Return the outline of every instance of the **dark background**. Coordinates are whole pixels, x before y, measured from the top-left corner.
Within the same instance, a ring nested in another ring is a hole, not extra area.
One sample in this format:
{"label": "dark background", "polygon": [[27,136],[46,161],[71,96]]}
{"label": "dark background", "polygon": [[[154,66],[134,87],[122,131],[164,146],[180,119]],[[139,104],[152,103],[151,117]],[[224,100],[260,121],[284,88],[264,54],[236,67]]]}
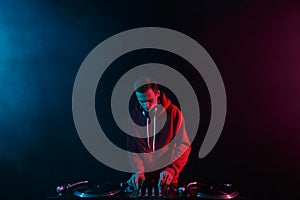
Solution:
{"label": "dark background", "polygon": [[[73,122],[72,109],[72,89],[76,74],[83,60],[93,48],[108,37],[128,29],[147,26],[165,27],[179,31],[198,41],[209,53],[217,65],[224,81],[227,94],[228,110],[224,130],[217,144],[211,153],[202,160],[197,157],[209,118],[209,110],[206,106],[208,102],[204,83],[195,84],[198,80],[192,74],[189,80],[198,91],[203,91],[201,108],[204,112],[198,135],[193,144],[193,149],[189,161],[182,174],[182,182],[195,181],[226,182],[233,183],[243,195],[250,199],[288,199],[296,196],[300,177],[300,120],[300,77],[300,5],[297,1],[203,0],[192,2],[180,2],[170,1],[164,2],[112,1],[108,2],[59,0],[45,1],[32,0],[30,1],[0,1],[0,161],[1,199],[43,199],[54,194],[56,186],[83,180],[89,180],[101,183],[113,180],[117,182],[126,180],[130,175],[112,169],[102,164],[89,154],[79,139]],[[179,67],[180,59],[158,52],[137,52],[117,61],[109,73],[115,74],[114,80],[127,71],[117,69],[123,63],[130,65],[154,60]],[[110,88],[105,86],[101,91],[104,95],[103,102],[108,101]],[[117,138],[118,129],[111,126],[110,139]],[[179,69],[182,73],[188,74],[192,71],[188,67]],[[101,111],[101,99],[97,98],[97,109]],[[103,82],[110,80],[107,74]]]}

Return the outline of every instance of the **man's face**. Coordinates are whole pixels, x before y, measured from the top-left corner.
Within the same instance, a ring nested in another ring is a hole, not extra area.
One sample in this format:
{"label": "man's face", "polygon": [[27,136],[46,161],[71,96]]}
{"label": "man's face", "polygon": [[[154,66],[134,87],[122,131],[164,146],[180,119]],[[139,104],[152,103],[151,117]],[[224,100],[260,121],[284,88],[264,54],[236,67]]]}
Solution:
{"label": "man's face", "polygon": [[155,94],[154,92],[150,87],[149,89],[142,93],[140,92],[136,92],[136,95],[138,100],[140,104],[144,110],[149,112],[157,103],[158,105],[158,98],[160,94],[160,93],[159,89]]}

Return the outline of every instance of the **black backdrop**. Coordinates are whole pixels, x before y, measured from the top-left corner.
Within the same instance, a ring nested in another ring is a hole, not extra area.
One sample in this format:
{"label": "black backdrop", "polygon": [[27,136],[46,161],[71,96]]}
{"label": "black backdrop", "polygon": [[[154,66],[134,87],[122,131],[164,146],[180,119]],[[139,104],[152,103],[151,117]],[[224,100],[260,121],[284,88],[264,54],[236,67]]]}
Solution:
{"label": "black backdrop", "polygon": [[[292,1],[204,0],[192,2],[159,2],[113,1],[109,2],[93,1],[65,1],[61,0],[43,1],[28,1],[0,2],[0,9],[0,98],[0,159],[1,199],[33,198],[42,199],[53,194],[57,185],[86,179],[101,183],[113,180],[119,182],[127,179],[130,175],[112,169],[102,164],[87,152],[77,135],[72,116],[72,89],[76,74],[83,60],[93,48],[108,37],[128,29],[147,26],[165,27],[179,31],[195,39],[207,50],[217,65],[224,81],[226,89],[228,104],[227,118],[223,132],[213,151],[205,158],[199,159],[197,155],[207,126],[209,113],[208,102],[203,100],[201,110],[204,116],[188,163],[181,176],[183,182],[198,180],[217,182],[232,182],[249,199],[282,199],[296,195],[300,176],[299,148],[300,144],[299,126],[300,102],[299,56],[300,48],[300,4]],[[118,67],[123,63],[136,64],[155,60],[179,68],[178,63],[183,62],[170,55],[153,52],[137,52],[115,63],[116,67],[109,72],[115,75],[115,79],[123,73]],[[122,142],[116,134],[117,129],[111,125],[110,139]],[[202,99],[208,99],[204,85],[193,85],[196,90],[203,91]],[[105,87],[99,92],[109,98],[109,87]],[[98,98],[96,108],[101,111],[101,99]],[[195,79],[191,74],[190,81]]]}

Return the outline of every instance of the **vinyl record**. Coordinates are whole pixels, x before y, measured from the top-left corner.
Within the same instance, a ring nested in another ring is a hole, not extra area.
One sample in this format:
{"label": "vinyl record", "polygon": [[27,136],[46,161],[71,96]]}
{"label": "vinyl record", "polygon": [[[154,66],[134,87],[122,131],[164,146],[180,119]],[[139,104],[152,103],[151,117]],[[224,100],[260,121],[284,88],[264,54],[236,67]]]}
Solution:
{"label": "vinyl record", "polygon": [[104,185],[98,184],[92,184],[80,187],[74,189],[73,194],[74,196],[82,198],[101,198],[110,197],[114,196],[118,194],[122,191],[122,188],[119,186],[111,184],[102,184]]}
{"label": "vinyl record", "polygon": [[210,184],[199,182],[192,182],[187,185],[187,191],[190,197],[196,197],[206,199],[233,199],[237,197],[238,197],[239,193],[238,192],[232,185],[233,184]]}

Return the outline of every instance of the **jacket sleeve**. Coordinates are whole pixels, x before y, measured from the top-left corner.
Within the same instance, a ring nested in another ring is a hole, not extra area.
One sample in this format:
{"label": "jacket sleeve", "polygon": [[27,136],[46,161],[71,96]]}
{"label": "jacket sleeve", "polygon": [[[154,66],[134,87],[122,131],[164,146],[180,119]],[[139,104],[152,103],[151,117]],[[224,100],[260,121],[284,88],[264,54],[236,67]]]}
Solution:
{"label": "jacket sleeve", "polygon": [[173,113],[174,116],[173,125],[175,133],[174,133],[176,137],[174,139],[174,147],[172,155],[172,158],[173,162],[165,168],[165,169],[173,175],[178,177],[183,168],[187,162],[191,149],[191,144],[187,134],[185,126],[185,122],[182,114],[178,108],[177,111]]}
{"label": "jacket sleeve", "polygon": [[[143,173],[144,171],[144,161],[142,157],[137,153],[141,153],[143,152],[139,152],[141,148],[142,144],[139,138],[128,135],[127,138],[127,143],[128,157],[130,165],[133,171],[136,172]],[[135,130],[136,131],[131,123],[129,121],[128,126],[128,132],[129,130],[132,134]]]}

